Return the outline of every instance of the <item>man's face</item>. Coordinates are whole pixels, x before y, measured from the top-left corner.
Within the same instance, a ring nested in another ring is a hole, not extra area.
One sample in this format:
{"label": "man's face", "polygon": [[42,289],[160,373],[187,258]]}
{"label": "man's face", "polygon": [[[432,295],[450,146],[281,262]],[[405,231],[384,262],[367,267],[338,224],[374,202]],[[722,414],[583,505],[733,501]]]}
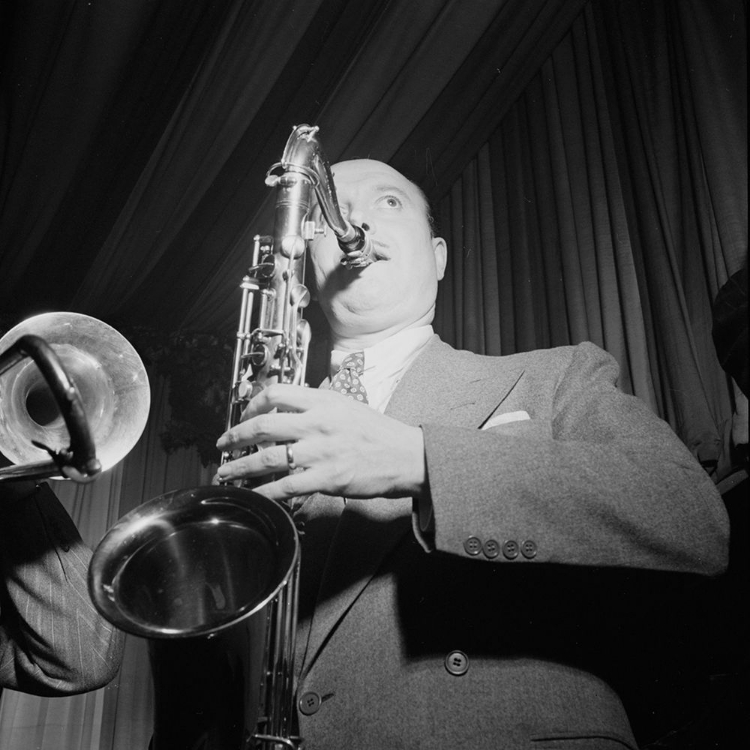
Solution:
{"label": "man's face", "polygon": [[[342,214],[350,223],[363,227],[373,243],[375,262],[363,269],[350,269],[340,265],[343,254],[330,228],[326,237],[318,237],[312,244],[311,254],[318,299],[335,334],[346,335],[392,333],[414,325],[429,323],[433,319],[438,280],[442,278],[446,260],[446,247],[443,239],[431,237],[425,202],[419,190],[401,174],[384,163],[368,160],[355,160],[339,163],[332,168],[337,195]],[[321,222],[320,210],[316,209],[315,220]]]}

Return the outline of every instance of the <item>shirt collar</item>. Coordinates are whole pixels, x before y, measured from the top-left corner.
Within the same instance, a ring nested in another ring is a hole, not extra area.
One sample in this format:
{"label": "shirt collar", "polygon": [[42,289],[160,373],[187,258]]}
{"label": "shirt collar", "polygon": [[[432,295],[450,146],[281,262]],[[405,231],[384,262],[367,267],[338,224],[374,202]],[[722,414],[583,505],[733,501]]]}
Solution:
{"label": "shirt collar", "polygon": [[[429,340],[433,335],[433,329],[431,325],[427,325],[403,330],[372,346],[363,350],[364,354],[364,374],[381,378],[385,378],[396,373],[404,368]],[[351,352],[334,349],[331,353],[330,364],[330,371],[331,377],[337,372],[343,361]]]}

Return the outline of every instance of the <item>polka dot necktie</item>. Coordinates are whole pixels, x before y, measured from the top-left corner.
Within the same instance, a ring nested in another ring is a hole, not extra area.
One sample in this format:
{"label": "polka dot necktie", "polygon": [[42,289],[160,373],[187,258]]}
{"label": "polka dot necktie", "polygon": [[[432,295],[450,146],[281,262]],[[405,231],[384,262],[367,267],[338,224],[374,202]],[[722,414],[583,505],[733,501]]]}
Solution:
{"label": "polka dot necktie", "polygon": [[341,364],[340,368],[333,378],[330,385],[330,389],[355,399],[363,403],[368,403],[367,393],[360,378],[364,368],[364,353],[360,351],[347,355]]}

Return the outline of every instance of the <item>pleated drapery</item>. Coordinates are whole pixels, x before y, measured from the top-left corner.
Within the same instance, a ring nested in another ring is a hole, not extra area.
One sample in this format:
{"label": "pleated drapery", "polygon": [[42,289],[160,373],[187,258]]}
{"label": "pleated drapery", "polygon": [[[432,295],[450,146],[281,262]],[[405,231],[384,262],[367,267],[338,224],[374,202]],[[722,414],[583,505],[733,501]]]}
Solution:
{"label": "pleated drapery", "polygon": [[641,397],[665,418],[706,468],[722,476],[733,469],[729,434],[735,397],[717,360],[711,336],[711,304],[723,282],[745,262],[747,250],[745,103],[743,43],[730,17],[700,2],[640,4],[592,3],[582,14],[439,205],[440,224],[449,231],[449,264],[439,297],[437,327],[447,339],[461,347],[496,355],[592,340],[612,353],[621,365],[621,387]]}

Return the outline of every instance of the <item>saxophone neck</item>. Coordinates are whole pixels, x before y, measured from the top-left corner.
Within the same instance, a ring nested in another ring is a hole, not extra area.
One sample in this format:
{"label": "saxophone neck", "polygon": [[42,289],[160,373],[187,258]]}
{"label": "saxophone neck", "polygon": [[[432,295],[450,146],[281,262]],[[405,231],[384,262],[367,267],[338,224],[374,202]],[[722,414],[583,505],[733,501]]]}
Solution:
{"label": "saxophone neck", "polygon": [[267,184],[276,185],[280,179],[276,173],[280,170],[284,173],[295,172],[304,176],[313,186],[317,200],[326,223],[334,233],[341,249],[345,253],[341,263],[351,268],[360,268],[369,265],[373,262],[372,256],[373,244],[363,228],[352,224],[343,217],[339,205],[332,173],[318,137],[319,126],[300,125],[294,127],[288,140],[280,162],[272,167],[266,179]]}

